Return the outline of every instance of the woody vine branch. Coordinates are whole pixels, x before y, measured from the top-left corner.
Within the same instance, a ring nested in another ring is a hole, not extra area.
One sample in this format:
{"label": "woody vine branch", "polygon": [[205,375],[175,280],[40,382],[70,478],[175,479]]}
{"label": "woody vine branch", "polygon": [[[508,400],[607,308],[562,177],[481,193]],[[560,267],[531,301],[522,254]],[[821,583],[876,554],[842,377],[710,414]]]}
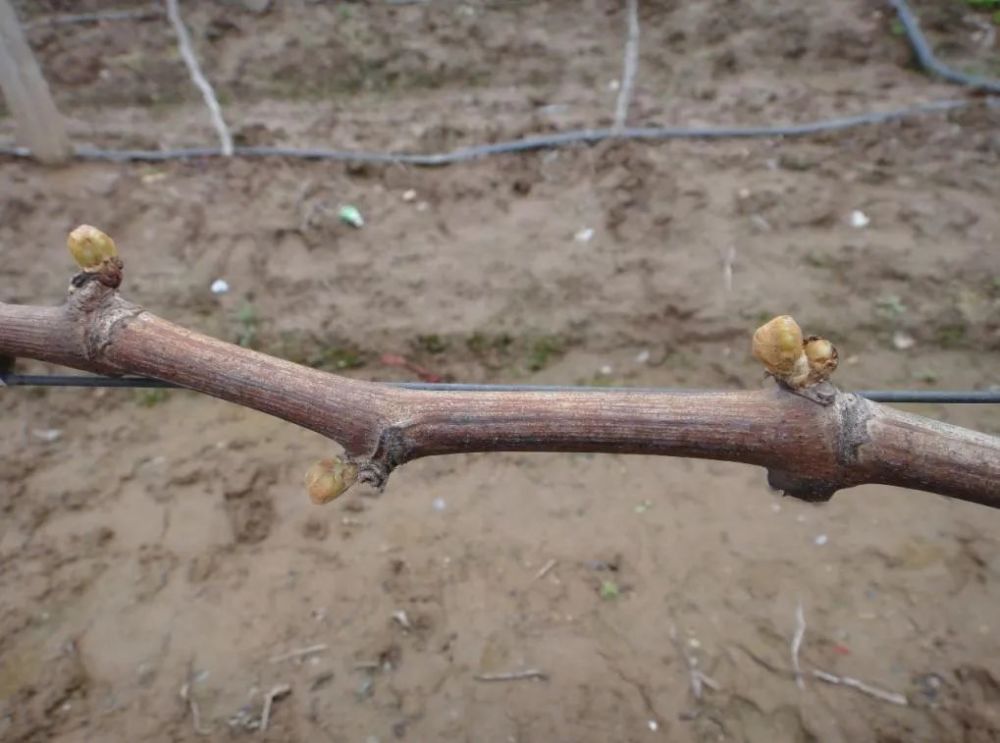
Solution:
{"label": "woody vine branch", "polygon": [[68,247],[82,270],[73,277],[65,303],[54,307],[0,303],[0,356],[31,358],[98,373],[152,377],[268,413],[329,437],[344,447],[344,455],[322,461],[308,470],[307,485],[314,502],[328,502],[358,481],[382,488],[393,469],[416,458],[465,452],[512,451],[602,452],[683,456],[739,462],[766,467],[771,486],[806,500],[827,500],[838,490],[866,483],[880,483],[941,494],[1000,508],[1000,439],[883,406],[836,388],[829,379],[836,367],[837,350],[826,340],[805,336],[791,317],[777,317],[756,332],[752,349],[776,380],[771,388],[751,391],[539,390],[481,392],[405,389],[333,375],[230,344],[168,322],[119,295],[125,267],[110,236],[86,225],[71,233]]}

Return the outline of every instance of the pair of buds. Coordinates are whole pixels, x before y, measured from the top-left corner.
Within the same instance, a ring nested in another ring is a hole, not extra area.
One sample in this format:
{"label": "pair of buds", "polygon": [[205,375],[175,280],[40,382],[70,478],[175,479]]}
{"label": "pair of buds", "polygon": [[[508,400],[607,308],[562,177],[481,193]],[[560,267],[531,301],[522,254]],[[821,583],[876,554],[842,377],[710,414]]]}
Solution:
{"label": "pair of buds", "polygon": [[[827,381],[839,364],[837,350],[828,340],[814,336],[804,338],[801,328],[791,316],[778,316],[758,329],[753,336],[752,354],[763,363],[769,373],[782,383],[795,390],[800,390]],[[310,499],[320,505],[330,502],[342,494],[358,480],[358,469],[356,465],[338,457],[319,461],[307,471],[305,481]]]}
{"label": "pair of buds", "polygon": [[[122,265],[115,243],[112,238],[102,231],[90,225],[81,225],[70,233],[67,243],[70,253],[82,272],[78,278],[82,281],[94,279],[113,287],[120,282]],[[310,498],[315,504],[324,504],[335,499],[357,481],[358,469],[356,465],[339,458],[320,460],[307,471],[305,481]],[[75,280],[74,285],[79,285]]]}
{"label": "pair of buds", "polygon": [[804,337],[801,328],[792,317],[785,315],[775,318],[759,328],[753,336],[752,352],[772,376],[792,389],[801,389],[827,381],[838,366],[838,352],[831,342],[817,336]]}

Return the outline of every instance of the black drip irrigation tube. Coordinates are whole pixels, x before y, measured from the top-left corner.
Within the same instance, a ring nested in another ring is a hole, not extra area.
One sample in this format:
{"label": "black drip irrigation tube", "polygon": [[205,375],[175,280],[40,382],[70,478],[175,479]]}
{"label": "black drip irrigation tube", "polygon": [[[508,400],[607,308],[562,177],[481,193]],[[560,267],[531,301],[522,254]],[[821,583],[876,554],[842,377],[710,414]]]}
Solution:
{"label": "black drip irrigation tube", "polygon": [[934,54],[926,38],[921,31],[918,20],[906,0],[889,0],[902,26],[905,35],[919,63],[924,70],[947,81],[987,93],[1000,94],[1000,80],[992,79],[964,73],[953,69],[940,62]]}
{"label": "black drip irrigation tube", "polygon": [[[797,124],[762,126],[687,127],[646,127],[578,129],[547,135],[537,135],[514,140],[464,147],[441,153],[399,153],[274,146],[236,146],[232,155],[250,158],[273,157],[369,164],[405,164],[417,166],[443,166],[470,161],[489,156],[594,144],[607,140],[637,140],[654,141],[684,139],[714,140],[719,139],[801,137],[896,121],[920,115],[951,111],[968,107],[972,101],[960,99],[936,101],[882,112],[874,112]],[[982,92],[1000,94],[1000,81],[966,74],[950,68],[937,60],[906,0],[888,0],[896,12],[908,41],[919,63],[926,71],[950,82]],[[197,147],[163,150],[115,150],[78,146],[74,154],[80,160],[120,162],[155,162],[225,156],[219,147]],[[2,145],[0,155],[31,158],[29,148]]]}
{"label": "black drip irrigation tube", "polygon": [[[773,126],[685,127],[645,127],[581,129],[455,149],[447,152],[427,154],[372,152],[274,146],[235,146],[232,155],[250,158],[267,158],[272,157],[368,164],[399,164],[430,167],[451,165],[491,156],[594,144],[607,140],[661,140],[698,139],[702,140],[791,137],[800,137],[901,120],[917,115],[951,111],[967,107],[971,102],[959,99],[938,101],[887,111],[796,124]],[[93,161],[128,162],[156,162],[187,159],[223,157],[222,149],[214,147],[198,147],[168,150],[107,150],[82,146],[75,148],[76,158]],[[0,154],[29,157],[32,153],[26,148],[0,147]]]}

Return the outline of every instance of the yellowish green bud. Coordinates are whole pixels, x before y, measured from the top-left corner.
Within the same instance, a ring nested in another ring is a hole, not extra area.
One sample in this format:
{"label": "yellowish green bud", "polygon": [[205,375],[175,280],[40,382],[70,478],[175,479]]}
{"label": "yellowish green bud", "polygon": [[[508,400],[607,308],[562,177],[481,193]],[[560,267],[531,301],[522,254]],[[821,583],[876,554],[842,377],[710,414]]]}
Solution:
{"label": "yellowish green bud", "polygon": [[800,327],[792,317],[785,315],[775,318],[759,328],[754,334],[752,351],[755,358],[762,362],[769,372],[780,379],[787,381],[808,374],[808,366],[803,347],[803,335]]}
{"label": "yellowish green bud", "polygon": [[69,235],[67,243],[70,252],[78,266],[85,270],[94,270],[98,268],[106,261],[118,255],[116,245],[110,236],[95,227],[88,225],[81,225],[72,231]]}
{"label": "yellowish green bud", "polygon": [[311,466],[305,475],[305,482],[310,499],[318,505],[328,503],[342,494],[357,481],[358,471],[357,466],[338,457],[331,459],[324,459]]}

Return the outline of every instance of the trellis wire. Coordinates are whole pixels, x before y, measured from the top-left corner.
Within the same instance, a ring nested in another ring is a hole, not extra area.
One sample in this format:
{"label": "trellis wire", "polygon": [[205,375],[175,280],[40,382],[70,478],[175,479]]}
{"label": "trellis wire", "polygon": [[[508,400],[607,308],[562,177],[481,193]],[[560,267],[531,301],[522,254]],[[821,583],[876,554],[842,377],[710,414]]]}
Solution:
{"label": "trellis wire", "polygon": [[[540,392],[586,392],[625,391],[638,394],[655,394],[670,393],[680,394],[700,392],[696,389],[680,388],[603,387],[544,385],[482,384],[409,382],[384,382],[387,386],[435,392]],[[180,385],[151,378],[126,376],[116,377],[93,375],[25,375],[9,373],[0,373],[0,386],[89,387],[122,388],[147,388],[184,389]],[[863,390],[855,393],[875,402],[898,403],[984,404],[1000,403],[1000,390]]]}

